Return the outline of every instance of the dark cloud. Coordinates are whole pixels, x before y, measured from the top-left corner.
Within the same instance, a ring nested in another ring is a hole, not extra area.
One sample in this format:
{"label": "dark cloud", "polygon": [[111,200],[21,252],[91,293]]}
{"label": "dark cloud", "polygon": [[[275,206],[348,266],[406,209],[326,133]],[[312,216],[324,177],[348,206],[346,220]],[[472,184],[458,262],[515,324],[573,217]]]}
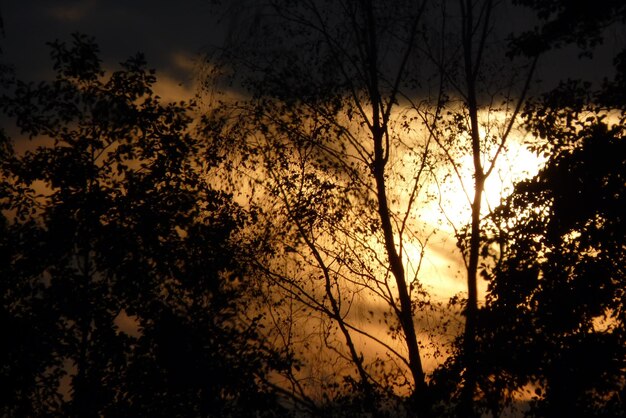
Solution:
{"label": "dark cloud", "polygon": [[145,53],[149,65],[183,82],[189,81],[190,61],[207,47],[221,42],[221,31],[216,25],[209,0],[188,0],[180,2],[165,0],[150,1],[144,0],[28,0],[18,1],[0,0],[0,11],[3,17],[5,37],[1,41],[4,61],[14,65],[20,76],[29,79],[39,79],[50,71],[47,43],[56,39],[67,40],[72,32],[81,32],[95,37],[101,48],[103,61],[107,67],[114,67],[117,63],[138,52]]}
{"label": "dark cloud", "polygon": [[[170,0],[0,0],[0,12],[3,18],[5,35],[0,44],[3,55],[0,59],[15,66],[21,78],[37,80],[50,73],[49,50],[44,43],[57,39],[68,39],[72,32],[81,32],[95,37],[101,48],[103,58],[107,68],[114,68],[116,64],[139,51],[144,52],[150,66],[157,69],[160,75],[167,75],[172,80],[191,86],[190,81],[195,59],[209,47],[222,44],[226,33],[234,28],[225,28],[217,24],[217,16],[211,0],[188,0],[175,2]],[[550,86],[567,77],[588,79],[597,82],[610,73],[611,61],[626,41],[626,33],[623,25],[610,29],[606,35],[604,45],[595,52],[593,59],[579,59],[580,50],[574,47],[552,52],[539,62],[537,76]],[[502,35],[503,40],[510,31],[519,33],[532,27],[538,23],[527,9],[507,5],[500,10],[501,16],[498,20],[505,31]],[[231,0],[234,8],[245,9],[255,1]]]}

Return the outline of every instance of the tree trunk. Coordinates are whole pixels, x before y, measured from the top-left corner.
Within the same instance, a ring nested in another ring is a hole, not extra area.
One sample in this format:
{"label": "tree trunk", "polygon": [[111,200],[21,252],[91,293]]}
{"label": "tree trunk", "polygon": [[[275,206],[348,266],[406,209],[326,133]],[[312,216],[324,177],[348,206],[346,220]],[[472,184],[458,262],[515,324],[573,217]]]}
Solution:
{"label": "tree trunk", "polygon": [[474,5],[472,0],[466,0],[462,10],[463,25],[462,32],[465,78],[467,93],[466,103],[470,119],[470,134],[474,173],[474,195],[471,207],[471,229],[469,255],[467,266],[467,281],[468,297],[465,312],[465,326],[463,338],[463,362],[464,370],[459,411],[461,416],[468,417],[475,416],[473,400],[476,382],[475,355],[476,350],[477,306],[477,283],[480,242],[480,217],[482,197],[484,191],[485,175],[481,160],[481,142],[478,117],[477,89],[476,82],[479,69],[476,68],[483,50],[479,47],[475,58],[473,50],[474,25],[473,10]]}
{"label": "tree trunk", "polygon": [[384,175],[385,162],[382,145],[383,139],[383,129],[375,129],[373,133],[375,147],[374,174],[376,185],[379,215],[384,236],[385,248],[388,256],[390,269],[396,282],[400,304],[400,309],[395,308],[405,336],[405,341],[409,355],[409,366],[415,386],[413,398],[420,417],[429,416],[430,406],[428,391],[420,355],[417,337],[413,320],[411,299],[406,281],[404,267],[395,245],[393,228],[390,217],[386,194],[385,173]]}

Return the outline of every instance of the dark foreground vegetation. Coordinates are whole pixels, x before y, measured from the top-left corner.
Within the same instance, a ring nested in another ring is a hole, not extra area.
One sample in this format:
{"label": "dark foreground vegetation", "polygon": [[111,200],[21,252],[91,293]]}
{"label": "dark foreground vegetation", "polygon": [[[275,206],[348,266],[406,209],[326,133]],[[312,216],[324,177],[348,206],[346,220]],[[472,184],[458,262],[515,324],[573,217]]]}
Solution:
{"label": "dark foreground vegetation", "polygon": [[[0,348],[0,415],[9,417],[408,416],[499,416],[515,413],[541,417],[626,415],[626,51],[617,51],[613,68],[599,85],[567,79],[545,92],[534,86],[537,63],[556,48],[570,46],[591,57],[609,27],[624,25],[626,8],[621,2],[515,1],[538,13],[537,24],[511,36],[496,25],[499,5],[488,1],[430,2],[276,1],[245,10],[229,9],[248,30],[232,29],[231,44],[214,53],[204,86],[219,91],[210,104],[164,103],[153,92],[157,77],[140,54],[125,61],[113,73],[104,73],[94,39],[82,35],[50,44],[55,79],[33,84],[16,79],[9,67],[1,67],[2,113],[22,132],[15,139],[0,131],[0,321],[3,336]],[[438,303],[422,283],[421,260],[410,260],[404,245],[415,245],[423,257],[438,226],[420,224],[420,208],[435,201],[446,215],[445,180],[454,178],[466,192],[469,218],[455,229],[468,292]],[[518,129],[527,133],[527,147],[546,159],[537,174],[521,181],[493,207],[485,207],[486,183]],[[438,368],[427,371],[425,360],[434,350]],[[480,279],[489,282],[483,304],[477,290]],[[438,318],[434,326],[425,326],[424,315]],[[353,312],[362,305],[370,307],[358,319]],[[463,158],[472,160],[470,172],[464,174]]]}

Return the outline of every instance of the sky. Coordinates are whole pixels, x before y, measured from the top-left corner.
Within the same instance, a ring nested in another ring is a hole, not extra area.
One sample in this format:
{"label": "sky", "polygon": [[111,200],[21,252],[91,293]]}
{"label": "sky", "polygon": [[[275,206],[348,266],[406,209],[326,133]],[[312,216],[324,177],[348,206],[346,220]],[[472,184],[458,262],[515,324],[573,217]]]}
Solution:
{"label": "sky", "polygon": [[2,60],[14,66],[19,77],[29,80],[40,80],[51,73],[49,50],[45,43],[58,39],[68,41],[73,31],[96,37],[106,69],[113,69],[119,63],[138,52],[144,52],[150,68],[156,68],[160,80],[192,90],[193,86],[193,71],[197,63],[197,57],[211,46],[220,44],[223,33],[216,24],[217,19],[208,0],[157,1],[139,0],[0,0],[0,10],[4,23],[4,37],[0,41],[0,47],[3,52]]}
{"label": "sky", "polygon": [[[163,74],[182,83],[188,83],[194,59],[209,47],[222,44],[224,36],[223,25],[216,24],[219,19],[212,4],[213,0],[183,0],[176,2],[169,0],[0,0],[0,12],[4,21],[4,38],[0,40],[5,62],[13,63],[24,78],[37,79],[49,72],[48,49],[45,44],[56,39],[68,40],[72,32],[79,32],[94,36],[101,47],[102,56],[106,64],[112,66],[139,51],[144,52],[150,65]],[[605,40],[605,48],[596,55],[593,60],[579,60],[575,51],[564,51],[554,54],[540,64],[540,73],[545,78],[562,77],[564,73],[573,76],[579,75],[593,78],[598,67],[610,65],[611,56],[626,40],[626,35],[623,29],[610,32]],[[503,17],[515,25],[527,26],[523,21],[530,16],[517,8],[507,8]]]}
{"label": "sky", "polygon": [[[193,75],[198,63],[198,57],[212,47],[222,45],[224,38],[224,25],[217,23],[220,19],[212,5],[213,0],[181,0],[176,2],[168,0],[0,0],[0,10],[4,23],[4,36],[0,41],[3,55],[0,59],[15,66],[19,77],[29,80],[40,80],[51,72],[48,48],[45,43],[56,39],[69,41],[71,33],[78,32],[95,37],[101,49],[101,55],[107,69],[113,69],[120,62],[140,51],[145,54],[150,67],[158,70],[157,74],[162,84],[168,84],[172,90],[171,95],[176,95],[174,87],[178,86],[178,93],[190,94],[193,90]],[[554,53],[539,63],[538,77],[551,83],[568,76],[585,78],[600,81],[599,74],[606,74],[605,69],[611,66],[612,55],[626,42],[626,34],[623,27],[611,31],[606,38],[604,47],[591,59],[580,60],[576,51],[571,49]],[[510,21],[512,26],[528,27],[526,21],[531,16],[518,8],[504,8],[503,18]]]}

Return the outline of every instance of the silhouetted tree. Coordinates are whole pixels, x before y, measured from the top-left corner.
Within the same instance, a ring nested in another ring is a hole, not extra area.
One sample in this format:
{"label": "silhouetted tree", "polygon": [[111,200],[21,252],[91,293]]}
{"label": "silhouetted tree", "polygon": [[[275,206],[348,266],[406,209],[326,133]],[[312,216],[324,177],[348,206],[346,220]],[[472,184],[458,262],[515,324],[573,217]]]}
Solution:
{"label": "silhouetted tree", "polygon": [[[495,416],[515,399],[515,393],[534,391],[532,412],[539,416],[588,415],[614,416],[624,414],[620,399],[624,384],[623,365],[623,325],[613,312],[621,310],[623,278],[619,272],[624,261],[620,243],[611,244],[623,229],[618,213],[623,210],[623,185],[624,149],[622,145],[624,97],[620,86],[624,79],[621,54],[616,59],[618,74],[614,82],[606,82],[601,92],[593,93],[590,84],[567,81],[538,101],[532,101],[524,112],[527,129],[538,139],[531,148],[549,160],[536,177],[520,183],[506,203],[492,215],[485,231],[488,238],[481,252],[487,261],[485,275],[490,281],[487,307],[479,313],[478,352],[476,362],[484,404]],[[545,2],[519,1],[534,8],[545,22],[534,30],[512,38],[511,53],[532,55],[575,42],[591,57],[595,45],[602,42],[605,28],[616,22],[623,22],[625,9],[622,2],[602,2],[591,9],[589,3],[552,1]]]}
{"label": "silhouetted tree", "polygon": [[[473,354],[475,346],[481,245],[487,179],[498,171],[499,158],[506,150],[510,134],[517,123],[535,69],[536,57],[509,62],[501,43],[508,32],[498,14],[499,2],[485,1],[446,2],[334,2],[314,1],[296,2],[268,1],[247,21],[238,15],[240,25],[250,29],[250,36],[226,51],[231,66],[240,65],[254,74],[243,81],[254,99],[247,102],[237,101],[223,120],[234,119],[243,144],[242,172],[256,171],[256,182],[270,190],[272,215],[284,208],[278,236],[294,239],[287,247],[301,251],[287,252],[284,259],[301,258],[303,265],[316,266],[325,278],[325,292],[308,291],[305,303],[339,324],[349,356],[361,382],[375,381],[351,341],[351,334],[363,334],[367,326],[355,326],[348,316],[355,288],[386,304],[385,325],[405,346],[408,355],[393,355],[409,366],[413,395],[425,415],[432,403],[421,359],[423,349],[414,320],[430,307],[418,272],[433,228],[420,226],[418,211],[423,204],[438,200],[457,209],[460,203],[437,188],[447,168],[466,193],[470,227],[468,231],[454,224],[466,265],[468,298],[462,300],[466,326],[459,351],[464,363],[455,380],[463,415],[471,416],[476,389]],[[271,278],[286,281],[298,299],[303,291],[299,267],[295,276],[272,270]],[[419,249],[411,259],[406,250],[412,244]],[[473,163],[470,171],[463,166],[469,154]],[[381,345],[383,351],[394,347]]]}
{"label": "silhouetted tree", "polygon": [[[522,1],[512,3],[533,7],[537,11],[539,20],[534,30],[524,29],[521,34],[509,35],[509,49],[502,49],[502,62],[495,65],[506,69],[501,73],[513,80],[519,71],[509,67],[513,58],[529,57],[528,78],[520,84],[524,88],[512,94],[510,89],[507,95],[488,93],[497,89],[499,83],[491,56],[487,51],[492,31],[497,33],[497,25],[488,22],[491,15],[501,5],[497,2],[459,2],[463,24],[462,44],[465,58],[463,65],[466,77],[452,78],[452,85],[462,98],[465,109],[455,117],[454,123],[461,127],[457,130],[453,124],[449,132],[466,132],[471,140],[471,154],[474,159],[474,198],[471,203],[472,209],[472,224],[459,231],[459,243],[466,256],[469,296],[465,306],[466,324],[462,345],[437,376],[436,381],[445,385],[455,380],[456,374],[463,377],[460,410],[461,416],[469,416],[473,408],[463,405],[470,405],[473,396],[481,408],[489,408],[495,416],[499,414],[499,394],[491,398],[490,391],[502,384],[497,368],[490,370],[489,379],[484,379],[487,373],[473,356],[482,338],[483,326],[478,322],[491,320],[479,312],[474,289],[479,278],[492,267],[493,260],[488,250],[491,242],[491,227],[480,212],[482,203],[480,197],[484,192],[484,181],[491,172],[500,151],[506,149],[507,137],[511,129],[515,127],[531,83],[534,68],[540,55],[552,49],[575,42],[586,49],[585,53],[590,55],[593,47],[602,41],[603,32],[607,26],[624,18],[624,7],[622,2],[605,1],[593,6],[584,2],[552,1]],[[505,111],[510,117],[504,125],[497,121],[497,114]],[[444,143],[452,150],[459,145],[452,142],[448,139]],[[454,65],[445,74],[455,75]],[[501,105],[492,99],[504,98]],[[481,121],[481,113],[487,117],[486,122]],[[481,382],[471,382],[481,375]],[[535,116],[525,113],[529,120]],[[489,120],[493,113],[494,121]],[[494,143],[498,150],[494,152]]]}
{"label": "silhouetted tree", "polygon": [[[404,139],[415,133],[410,117],[401,118],[398,103],[418,89],[414,70],[418,52],[418,34],[423,21],[426,2],[290,1],[267,1],[234,13],[234,21],[251,32],[233,31],[231,46],[224,51],[228,68],[236,67],[251,100],[230,101],[230,107],[220,106],[215,115],[225,121],[226,139],[238,135],[237,180],[249,176],[254,180],[240,189],[252,195],[251,201],[262,207],[275,236],[272,263],[262,262],[269,281],[306,310],[320,328],[310,333],[308,340],[323,338],[322,348],[343,366],[336,365],[333,374],[342,367],[350,367],[346,381],[362,395],[365,411],[375,411],[377,394],[408,390],[420,415],[427,415],[430,404],[418,332],[413,318],[429,304],[417,275],[421,260],[408,260],[407,247],[409,240],[422,252],[429,233],[421,234],[414,210],[426,195],[431,143]],[[364,338],[388,354],[377,358],[365,355],[356,340]],[[353,315],[358,299],[381,307],[369,315]],[[379,321],[387,334],[401,343],[397,345],[371,331]],[[291,336],[284,341],[298,340],[289,333],[287,322],[276,329]]]}
{"label": "silhouetted tree", "polygon": [[[519,184],[505,205],[494,214],[493,240],[488,243],[500,249],[492,254],[499,263],[489,272],[491,281],[487,308],[483,312],[486,327],[483,343],[484,376],[488,376],[497,398],[508,400],[506,394],[529,383],[537,386],[532,411],[540,416],[557,416],[580,413],[587,415],[616,416],[624,414],[623,392],[626,380],[624,372],[623,272],[624,256],[623,249],[624,169],[626,157],[623,141],[625,99],[623,85],[625,77],[623,51],[614,58],[617,71],[613,81],[606,80],[599,92],[592,92],[590,83],[567,81],[541,99],[529,105],[525,112],[527,126],[538,138],[532,148],[549,159],[537,176]],[[583,4],[576,6],[554,2],[554,7],[544,11],[541,5],[534,5],[547,18],[556,15],[543,31],[525,35],[520,39],[544,42],[546,47],[575,41],[591,55],[593,44],[601,42],[604,28],[617,21],[623,21],[625,9],[622,3],[606,2],[606,8],[587,16],[571,28],[564,26],[567,16],[586,10]]]}
{"label": "silhouetted tree", "polygon": [[203,148],[189,128],[194,105],[187,103],[163,104],[151,90],[156,78],[140,54],[122,63],[120,70],[105,75],[93,39],[75,34],[70,45],[57,41],[51,44],[56,80],[37,84],[16,82],[12,93],[3,97],[2,108],[35,143],[25,153],[15,156],[1,148],[3,158],[0,202],[3,213],[0,242],[3,335],[2,376],[3,416],[246,416],[281,412],[265,380],[269,372],[285,367],[289,362],[270,349],[257,334],[261,313],[245,309],[254,292],[245,267],[237,261],[243,247],[237,243],[237,233],[247,225],[247,214],[226,194],[212,187],[209,175],[219,160],[214,150]]}
{"label": "silhouetted tree", "polygon": [[626,412],[624,397],[626,382],[626,336],[624,287],[626,283],[625,225],[623,214],[626,203],[626,149],[624,141],[624,112],[599,106],[599,95],[589,96],[589,86],[573,82],[565,84],[528,109],[527,117],[533,132],[541,138],[536,151],[547,153],[549,159],[538,175],[517,185],[507,204],[494,213],[493,247],[497,242],[497,263],[491,271],[488,304],[482,313],[485,323],[482,341],[482,371],[487,379],[495,379],[500,391],[518,390],[529,384],[536,386],[532,411],[538,416],[582,415],[587,416],[623,416]]}
{"label": "silhouetted tree", "polygon": [[[486,0],[463,0],[455,2],[433,2],[434,9],[429,16],[429,25],[420,45],[432,72],[432,78],[438,81],[439,96],[423,102],[421,94],[411,101],[412,108],[437,145],[438,160],[434,165],[440,174],[436,181],[440,183],[452,182],[461,193],[446,194],[449,190],[442,186],[438,191],[442,215],[454,232],[464,265],[467,293],[455,296],[450,301],[451,312],[460,311],[464,317],[462,334],[456,339],[453,357],[455,363],[454,372],[443,379],[433,379],[435,396],[441,396],[444,409],[456,408],[458,416],[470,417],[479,414],[473,402],[482,395],[476,384],[475,357],[481,272],[484,267],[484,260],[480,250],[485,234],[484,218],[495,202],[487,200],[489,178],[510,176],[511,167],[505,166],[506,155],[519,124],[519,117],[533,80],[538,56],[510,59],[503,44],[511,29],[504,16],[514,10],[509,3]],[[465,215],[463,220],[458,220],[459,211]]]}
{"label": "silhouetted tree", "polygon": [[[512,49],[506,46],[511,24],[499,12],[506,2],[468,0],[431,2],[267,1],[247,10],[245,1],[237,2],[232,17],[236,30],[224,52],[229,85],[244,89],[248,97],[238,95],[211,115],[223,123],[223,141],[237,139],[235,156],[230,155],[225,167],[234,168],[242,196],[261,208],[260,213],[268,228],[268,256],[258,263],[272,289],[278,288],[290,300],[284,308],[275,303],[277,339],[292,345],[298,339],[306,346],[315,332],[324,341],[319,346],[337,354],[330,359],[352,368],[348,381],[364,394],[365,405],[374,405],[377,391],[394,378],[375,372],[381,358],[367,359],[353,337],[361,334],[390,354],[388,364],[398,361],[395,382],[407,382],[420,414],[429,415],[434,393],[422,366],[423,347],[414,318],[429,306],[418,272],[431,231],[421,227],[414,216],[422,203],[439,199],[445,215],[460,204],[445,196],[445,191],[428,189],[442,181],[441,171],[455,178],[465,194],[469,214],[468,226],[453,224],[466,267],[467,297],[456,298],[465,316],[463,335],[458,339],[455,353],[436,381],[446,408],[454,404],[458,416],[476,416],[493,391],[478,363],[481,347],[480,279],[490,268],[488,212],[492,209],[486,199],[487,179],[498,174],[512,134],[519,126],[539,55],[561,43],[582,42],[587,29],[594,38],[612,17],[605,9],[592,17],[579,2],[514,2],[537,6],[543,19],[555,17],[556,24],[542,26],[547,32],[526,33],[511,39]],[[384,302],[384,325],[389,335],[401,341],[406,354],[367,331],[375,319],[358,324],[351,315],[357,296]],[[297,324],[314,316],[321,326],[302,339]],[[418,243],[417,268],[410,272],[407,246]],[[294,391],[306,397],[306,389],[295,373],[290,382]],[[567,16],[586,16],[565,34]],[[620,17],[624,6],[607,0],[606,5]],[[498,396],[491,411],[498,414]]]}

